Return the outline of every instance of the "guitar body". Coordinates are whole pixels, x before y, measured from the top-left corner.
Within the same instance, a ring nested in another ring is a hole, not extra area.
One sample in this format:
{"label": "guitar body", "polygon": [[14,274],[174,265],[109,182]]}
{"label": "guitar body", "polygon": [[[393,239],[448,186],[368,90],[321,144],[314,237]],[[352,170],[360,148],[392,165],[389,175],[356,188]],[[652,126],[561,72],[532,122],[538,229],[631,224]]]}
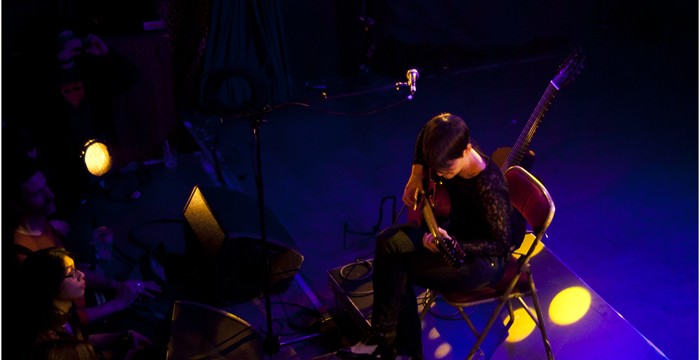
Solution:
{"label": "guitar body", "polygon": [[[495,150],[491,155],[492,161],[500,168],[502,168],[506,162],[509,155],[514,149],[511,147],[500,147]],[[528,150],[521,161],[518,165],[528,170],[531,169],[535,159],[535,155],[533,151]]]}
{"label": "guitar body", "polygon": [[443,238],[439,231],[439,224],[447,219],[450,212],[451,204],[448,194],[446,190],[437,179],[437,174],[428,168],[424,168],[423,178],[424,180],[423,189],[417,191],[416,198],[416,204],[414,208],[409,210],[407,214],[408,221],[420,226],[425,225],[433,236],[436,247],[447,263],[458,269],[464,263],[465,255],[464,251],[456,240],[447,237]]}
{"label": "guitar body", "polygon": [[423,202],[428,201],[437,220],[439,222],[446,220],[449,215],[451,205],[449,196],[446,190],[437,179],[437,175],[428,168],[424,168],[424,182],[425,196],[419,196],[415,207],[408,210],[407,215],[408,221],[414,223],[419,226],[422,224],[423,218],[422,212]]}
{"label": "guitar body", "polygon": [[[460,244],[455,240],[448,237],[443,237],[440,233],[438,219],[435,213],[433,203],[437,204],[436,196],[445,196],[441,201],[449,200],[447,193],[443,187],[439,187],[434,182],[435,186],[431,188],[432,194],[430,197],[424,189],[419,191],[420,198],[417,202],[417,207],[421,209],[419,213],[419,217],[412,220],[420,225],[421,218],[433,237],[434,244],[447,263],[459,269],[464,262],[466,255]],[[443,210],[450,210],[445,207],[446,203],[442,203]]]}

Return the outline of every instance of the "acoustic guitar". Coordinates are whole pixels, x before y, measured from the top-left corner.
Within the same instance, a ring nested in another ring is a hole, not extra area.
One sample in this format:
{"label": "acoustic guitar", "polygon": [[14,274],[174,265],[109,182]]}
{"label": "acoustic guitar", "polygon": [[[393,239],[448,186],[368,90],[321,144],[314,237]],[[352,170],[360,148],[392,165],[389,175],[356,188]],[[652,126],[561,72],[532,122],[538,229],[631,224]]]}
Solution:
{"label": "acoustic guitar", "polygon": [[524,159],[528,156],[529,150],[529,146],[546,112],[559,91],[573,82],[583,67],[583,63],[585,59],[580,48],[576,48],[572,52],[560,66],[555,77],[551,80],[526,124],[520,134],[513,147],[502,147],[495,150],[491,157],[503,172],[511,166],[522,165]]}
{"label": "acoustic guitar", "polygon": [[[416,204],[420,206],[423,219],[434,239],[436,245],[440,253],[449,264],[459,268],[464,262],[465,256],[466,256],[464,251],[456,240],[450,238],[444,237],[439,233],[437,220],[433,210],[436,198],[432,197],[429,197],[424,190],[419,190],[421,196],[417,200]],[[444,190],[439,194],[444,194],[448,202],[447,194]]]}

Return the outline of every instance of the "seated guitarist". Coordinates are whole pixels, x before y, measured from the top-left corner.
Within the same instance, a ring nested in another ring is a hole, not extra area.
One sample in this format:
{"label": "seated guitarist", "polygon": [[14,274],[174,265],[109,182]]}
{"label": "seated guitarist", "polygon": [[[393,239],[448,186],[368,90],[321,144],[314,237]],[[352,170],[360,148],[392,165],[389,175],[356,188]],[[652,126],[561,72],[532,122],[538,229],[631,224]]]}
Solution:
{"label": "seated guitarist", "polygon": [[[373,273],[374,293],[372,313],[372,331],[363,341],[350,348],[338,350],[337,355],[343,358],[394,359],[400,354],[415,359],[422,359],[421,328],[413,285],[444,291],[461,291],[479,288],[499,282],[512,245],[511,208],[508,189],[502,172],[487,156],[473,148],[468,127],[460,117],[444,112],[429,120],[420,132],[416,143],[411,174],[404,191],[403,200],[406,205],[420,209],[425,197],[417,205],[415,194],[425,189],[426,175],[430,170],[441,179],[440,188],[449,195],[450,209],[436,239],[426,227],[413,222],[384,229],[377,237]],[[448,241],[454,238],[464,251],[464,258],[450,264],[436,246],[436,241]],[[516,236],[523,238],[524,226]]]}

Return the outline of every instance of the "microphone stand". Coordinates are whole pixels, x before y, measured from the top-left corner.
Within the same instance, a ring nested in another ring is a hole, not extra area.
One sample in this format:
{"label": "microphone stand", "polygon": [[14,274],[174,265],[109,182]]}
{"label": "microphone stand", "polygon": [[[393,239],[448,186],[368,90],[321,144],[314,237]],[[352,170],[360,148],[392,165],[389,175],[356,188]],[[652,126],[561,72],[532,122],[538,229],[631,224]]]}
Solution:
{"label": "microphone stand", "polygon": [[[263,348],[265,353],[272,359],[274,355],[278,353],[280,349],[280,341],[279,337],[274,335],[273,330],[271,306],[271,293],[272,271],[269,256],[269,245],[267,240],[265,218],[264,193],[261,153],[260,136],[260,127],[265,120],[262,115],[273,110],[269,106],[260,111],[248,115],[248,119],[251,127],[254,145],[255,176],[256,184],[260,223],[260,234],[264,257],[265,255],[266,280],[263,288],[265,300],[267,332],[263,341]],[[398,91],[401,86],[409,86],[411,90],[408,100],[412,100],[415,89],[415,80],[418,74],[416,70],[410,70],[407,74],[408,82],[398,82],[394,85]],[[410,72],[415,72],[412,78]]]}
{"label": "microphone stand", "polygon": [[264,121],[262,114],[259,114],[250,116],[249,121],[251,126],[254,144],[254,155],[256,167],[255,174],[260,222],[260,232],[264,257],[265,255],[266,280],[264,286],[264,290],[266,314],[266,322],[267,330],[263,344],[264,352],[272,359],[274,355],[278,353],[280,349],[280,344],[279,337],[273,335],[273,331],[271,307],[271,289],[272,273],[270,265],[269,252],[269,246],[266,235],[264,193],[261,156],[260,133],[260,127]]}

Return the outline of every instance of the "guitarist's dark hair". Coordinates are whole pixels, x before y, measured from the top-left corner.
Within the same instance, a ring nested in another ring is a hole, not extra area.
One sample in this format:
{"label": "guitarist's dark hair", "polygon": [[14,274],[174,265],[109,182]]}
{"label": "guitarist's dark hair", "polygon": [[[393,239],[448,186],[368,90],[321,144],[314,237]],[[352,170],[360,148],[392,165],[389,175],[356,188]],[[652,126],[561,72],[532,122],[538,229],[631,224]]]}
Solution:
{"label": "guitarist's dark hair", "polygon": [[470,142],[470,132],[468,127],[461,117],[448,113],[441,113],[428,121],[423,130],[422,150],[425,161],[428,166],[434,169],[444,169],[449,167],[449,162],[462,156],[465,149]]}

